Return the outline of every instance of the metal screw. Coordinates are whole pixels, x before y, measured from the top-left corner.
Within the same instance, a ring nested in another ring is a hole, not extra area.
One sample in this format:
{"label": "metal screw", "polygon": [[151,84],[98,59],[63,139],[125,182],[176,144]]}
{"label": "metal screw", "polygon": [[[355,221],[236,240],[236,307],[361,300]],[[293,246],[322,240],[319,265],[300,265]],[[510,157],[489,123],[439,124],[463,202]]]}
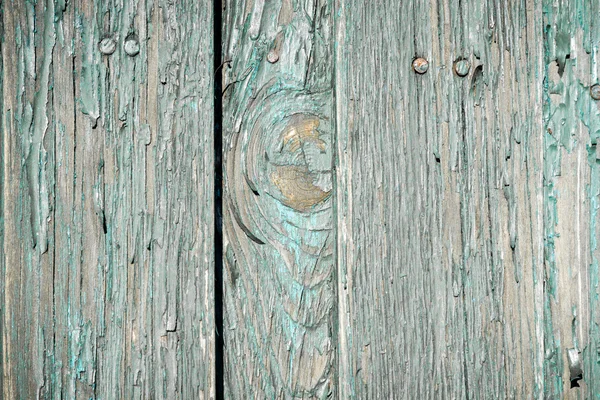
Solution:
{"label": "metal screw", "polygon": [[453,68],[456,75],[460,77],[464,77],[467,76],[470,70],[470,64],[468,60],[464,59],[458,59],[454,64],[454,68]]}
{"label": "metal screw", "polygon": [[129,34],[125,40],[124,45],[124,49],[126,53],[127,54],[132,57],[136,56],[139,53],[140,49],[139,41],[137,35],[133,34]]}
{"label": "metal screw", "polygon": [[117,45],[115,40],[111,37],[105,37],[99,42],[98,47],[99,51],[103,54],[106,55],[110,55],[114,53]]}
{"label": "metal screw", "polygon": [[427,72],[429,64],[427,60],[424,58],[420,57],[413,60],[412,65],[413,70],[418,74],[423,74]]}
{"label": "metal screw", "polygon": [[590,91],[591,97],[595,100],[600,100],[600,84],[593,84],[595,85],[591,86]]}

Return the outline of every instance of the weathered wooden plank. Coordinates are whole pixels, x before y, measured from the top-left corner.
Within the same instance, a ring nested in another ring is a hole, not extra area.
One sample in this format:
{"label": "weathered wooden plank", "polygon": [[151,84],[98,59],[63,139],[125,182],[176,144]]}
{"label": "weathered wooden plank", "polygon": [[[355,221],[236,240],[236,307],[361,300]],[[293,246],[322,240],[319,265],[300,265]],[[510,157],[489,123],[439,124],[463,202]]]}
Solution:
{"label": "weathered wooden plank", "polygon": [[[55,43],[55,27],[53,23],[54,4],[50,2],[33,3],[16,0],[10,7],[3,7],[3,24],[2,57],[3,61],[2,152],[2,280],[3,284],[2,333],[3,398],[33,398],[37,396],[51,396],[53,388],[49,376],[54,338],[52,326],[54,239],[51,214],[54,189],[54,154],[53,150],[54,132],[49,115],[52,103],[50,90],[52,53]],[[45,16],[36,19],[34,15]]]}
{"label": "weathered wooden plank", "polygon": [[224,157],[224,286],[225,398],[261,398],[326,397],[334,394],[335,346],[335,301],[332,216],[331,179],[333,132],[333,8],[330,0],[224,1],[223,25],[224,91],[223,99]]}
{"label": "weathered wooden plank", "polygon": [[[349,0],[336,2],[336,22],[337,208],[337,235],[340,355],[340,398],[541,398],[544,394],[543,304],[544,300],[543,166],[543,42],[540,1],[516,2],[461,0],[370,2]],[[429,71],[419,76],[410,67],[415,56],[429,59]],[[454,73],[454,62],[465,58],[471,65],[464,78]]]}
{"label": "weathered wooden plank", "polygon": [[2,393],[5,398],[204,398],[214,397],[213,236],[213,124],[212,5],[188,0],[181,2],[135,0],[55,2],[50,0],[33,3],[19,1],[2,7],[2,213]]}
{"label": "weathered wooden plank", "polygon": [[[213,203],[212,4],[192,1],[23,1],[1,2],[0,116],[0,263],[2,398],[212,398],[216,379],[225,379],[226,398],[340,397],[353,398],[595,398],[600,392],[599,272],[597,247],[599,182],[597,147],[600,111],[589,87],[598,81],[599,27],[592,23],[600,8],[595,2],[543,0],[509,3],[493,0],[370,2],[354,0],[231,0],[224,3],[224,126],[225,376],[215,378],[213,367]],[[410,68],[417,55],[429,60],[429,70],[421,76]]]}
{"label": "weathered wooden plank", "polygon": [[[600,256],[598,245],[598,204],[600,192],[598,140],[600,133],[600,103],[591,97],[590,87],[599,82],[598,52],[600,43],[600,28],[595,21],[600,10],[598,2],[580,1],[562,2],[546,0],[544,4],[544,23],[546,27],[545,56],[544,61],[547,89],[544,114],[545,129],[544,148],[545,153],[544,176],[546,263],[547,288],[544,301],[545,367],[545,381],[544,394],[546,398],[574,398],[581,399],[600,398],[600,298],[598,261]],[[577,380],[580,371],[583,380]]]}

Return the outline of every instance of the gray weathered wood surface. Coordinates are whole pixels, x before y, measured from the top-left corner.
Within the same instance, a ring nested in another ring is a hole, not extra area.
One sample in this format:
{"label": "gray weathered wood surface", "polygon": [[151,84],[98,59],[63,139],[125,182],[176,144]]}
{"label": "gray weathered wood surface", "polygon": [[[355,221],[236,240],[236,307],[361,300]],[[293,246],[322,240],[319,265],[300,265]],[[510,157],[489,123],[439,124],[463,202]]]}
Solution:
{"label": "gray weathered wood surface", "polygon": [[[540,398],[544,390],[543,323],[544,244],[543,217],[543,52],[541,8],[540,2],[464,1],[441,0],[389,2],[385,8],[375,2],[343,1],[337,28],[339,50],[336,61],[337,122],[337,178],[338,275],[340,335],[340,390],[345,398]],[[421,76],[410,69],[411,60],[418,56],[429,60],[429,71]],[[454,73],[454,61],[466,58],[472,67],[465,78]]]}
{"label": "gray weathered wood surface", "polygon": [[223,83],[224,173],[224,280],[225,398],[262,398],[325,397],[335,390],[335,331],[334,238],[332,205],[333,105],[333,2],[319,0],[225,1],[223,55],[225,63]]}
{"label": "gray weathered wood surface", "polygon": [[213,228],[213,119],[212,6],[194,1],[3,1],[1,6],[2,28],[1,208],[2,372],[0,398],[13,399],[52,398],[210,398],[214,395]]}
{"label": "gray weathered wood surface", "polygon": [[[546,398],[575,398],[600,399],[600,303],[599,270],[600,250],[598,246],[600,231],[598,210],[600,198],[600,153],[596,150],[600,133],[600,103],[590,97],[590,86],[599,83],[600,29],[597,18],[600,12],[600,2],[578,0],[567,2],[543,1],[545,34],[544,51],[545,82],[544,101],[544,221],[546,254],[545,263],[545,284],[543,316],[544,332],[544,391]],[[569,361],[565,354],[570,348],[580,352],[583,381],[581,389],[569,389]]]}
{"label": "gray weathered wood surface", "polygon": [[[339,389],[342,398],[595,398],[599,397],[599,300],[597,247],[598,167],[596,152],[599,106],[590,96],[590,86],[598,81],[597,57],[600,35],[594,21],[599,9],[597,2],[524,1],[430,1],[378,2],[342,1],[338,10],[336,72],[337,128],[336,137],[339,345]],[[414,74],[407,65],[417,55],[430,60],[429,71],[424,75]],[[584,378],[572,389],[569,351],[581,365]],[[454,61],[467,59],[472,66],[469,75],[460,78],[453,71]]]}
{"label": "gray weathered wood surface", "polygon": [[[231,0],[215,1],[121,0],[16,0],[1,2],[0,123],[0,363],[0,398],[204,398],[477,399],[481,398],[600,399],[600,220],[600,102],[591,98],[591,85],[599,83],[600,3],[588,0],[399,0]],[[417,74],[410,66],[417,56],[429,61],[427,73]],[[213,49],[222,52],[222,65],[213,65]],[[221,48],[212,47],[220,37],[212,28],[221,23]],[[214,87],[222,86],[221,97],[212,98]]]}

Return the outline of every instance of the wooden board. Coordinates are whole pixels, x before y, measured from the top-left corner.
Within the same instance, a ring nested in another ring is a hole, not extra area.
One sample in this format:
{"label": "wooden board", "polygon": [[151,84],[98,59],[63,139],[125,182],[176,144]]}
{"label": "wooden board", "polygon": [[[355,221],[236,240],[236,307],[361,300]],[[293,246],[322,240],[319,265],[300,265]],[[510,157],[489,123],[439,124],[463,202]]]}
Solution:
{"label": "wooden board", "polygon": [[[591,87],[599,81],[600,2],[537,0],[510,2],[498,0],[227,0],[220,2],[152,0],[16,0],[0,2],[0,300],[0,398],[214,398],[467,399],[492,398],[581,399],[600,398],[600,220],[600,101],[592,99]],[[427,72],[412,69],[417,57],[428,61]]]}
{"label": "wooden board", "polygon": [[333,2],[329,0],[224,1],[223,23],[224,31],[223,51],[224,67],[223,89],[224,209],[224,332],[225,398],[260,398],[325,397],[335,395],[335,297],[333,248],[335,235],[333,230],[332,165],[334,123],[333,116]]}
{"label": "wooden board", "polygon": [[[342,398],[593,398],[598,397],[599,299],[597,249],[597,159],[598,103],[590,98],[590,86],[598,81],[597,56],[600,33],[594,22],[599,6],[585,1],[568,2],[536,1],[518,3],[432,0],[388,3],[388,7],[357,1],[341,1],[337,22],[336,92],[337,106],[337,218],[339,317],[339,389]],[[411,71],[410,61],[419,56],[429,60],[429,71],[422,76]],[[456,76],[454,61],[466,58],[472,66],[466,77]]]}
{"label": "wooden board", "polygon": [[[543,93],[543,37],[540,1],[514,2],[467,0],[406,1],[381,3],[348,0],[338,2],[336,75],[337,123],[337,235],[339,311],[340,398],[543,398],[546,392],[544,344],[544,193],[542,189],[544,160]],[[415,56],[429,60],[429,70],[421,76],[410,68]],[[472,67],[463,78],[454,73],[454,62],[465,58]]]}
{"label": "wooden board", "polygon": [[213,66],[212,5],[194,1],[32,1],[2,3],[2,135],[0,182],[2,305],[2,396],[6,398],[209,398],[214,396],[213,227]]}
{"label": "wooden board", "polygon": [[[591,97],[590,87],[599,82],[599,63],[600,27],[596,21],[600,8],[598,2],[579,1],[563,2],[545,1],[543,9],[546,38],[544,49],[544,61],[546,84],[544,119],[544,215],[546,264],[546,287],[543,312],[545,349],[545,398],[567,398],[600,399],[600,326],[600,295],[598,262],[600,258],[598,215],[600,195],[600,153],[597,148],[600,131],[600,103]],[[578,367],[584,379],[578,382],[580,387],[571,388],[572,374]]]}

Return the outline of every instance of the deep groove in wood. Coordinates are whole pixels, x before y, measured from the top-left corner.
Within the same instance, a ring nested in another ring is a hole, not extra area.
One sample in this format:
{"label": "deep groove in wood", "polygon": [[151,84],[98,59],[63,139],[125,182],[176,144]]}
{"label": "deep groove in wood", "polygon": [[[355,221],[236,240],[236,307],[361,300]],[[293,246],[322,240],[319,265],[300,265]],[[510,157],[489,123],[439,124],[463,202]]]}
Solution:
{"label": "deep groove in wood", "polygon": [[214,232],[215,284],[214,288],[215,298],[214,304],[215,324],[215,400],[224,400],[224,385],[225,379],[223,357],[224,348],[223,331],[223,254],[222,203],[223,161],[222,154],[222,69],[223,65],[221,48],[222,44],[221,26],[222,22],[222,5],[221,0],[213,0],[213,39],[214,97],[213,101],[214,111],[214,136],[213,140],[214,148]]}

